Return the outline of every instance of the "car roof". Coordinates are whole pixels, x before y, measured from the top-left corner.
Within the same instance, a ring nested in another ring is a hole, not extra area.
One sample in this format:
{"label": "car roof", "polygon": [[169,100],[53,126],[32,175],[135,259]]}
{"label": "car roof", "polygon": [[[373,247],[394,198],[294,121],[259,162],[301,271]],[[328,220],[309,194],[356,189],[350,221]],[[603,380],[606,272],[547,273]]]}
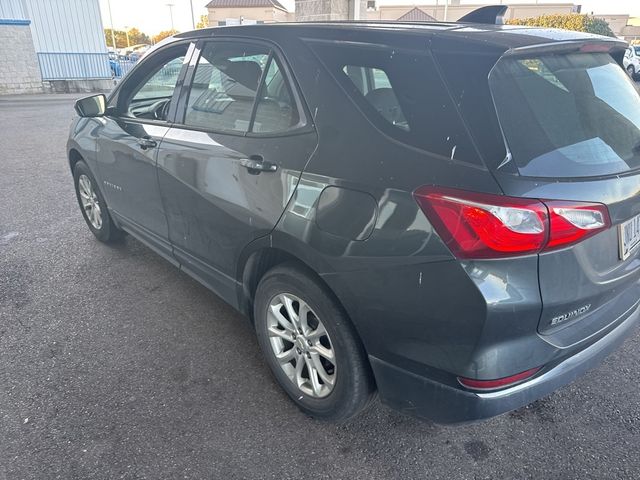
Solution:
{"label": "car roof", "polygon": [[466,23],[374,21],[332,21],[330,22],[308,22],[260,24],[212,27],[178,34],[174,38],[197,38],[217,36],[258,36],[278,33],[283,34],[287,33],[306,38],[320,37],[325,38],[334,34],[351,32],[372,33],[379,39],[386,35],[402,34],[413,35],[426,35],[454,39],[507,49],[573,42],[604,42],[626,49],[627,43],[614,38],[579,32],[549,28]]}

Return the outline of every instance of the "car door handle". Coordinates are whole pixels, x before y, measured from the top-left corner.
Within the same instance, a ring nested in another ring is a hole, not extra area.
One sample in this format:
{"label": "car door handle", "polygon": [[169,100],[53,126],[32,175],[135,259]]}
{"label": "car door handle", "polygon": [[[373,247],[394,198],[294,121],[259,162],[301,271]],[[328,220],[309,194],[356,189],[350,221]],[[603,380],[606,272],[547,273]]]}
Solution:
{"label": "car door handle", "polygon": [[141,148],[141,149],[145,150],[151,148],[153,148],[157,146],[157,142],[151,138],[149,137],[142,137],[137,140],[137,142]]}
{"label": "car door handle", "polygon": [[249,170],[249,173],[256,174],[263,172],[275,172],[278,168],[276,164],[264,161],[261,156],[253,156],[249,158],[240,159],[240,164]]}

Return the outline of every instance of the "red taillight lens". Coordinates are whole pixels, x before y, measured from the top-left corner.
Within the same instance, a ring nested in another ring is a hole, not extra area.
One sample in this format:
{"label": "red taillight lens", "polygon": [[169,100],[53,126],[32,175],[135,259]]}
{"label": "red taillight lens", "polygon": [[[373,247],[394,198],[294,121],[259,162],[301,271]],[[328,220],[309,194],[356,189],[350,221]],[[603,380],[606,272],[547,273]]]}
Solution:
{"label": "red taillight lens", "polygon": [[572,202],[550,201],[545,201],[549,211],[550,227],[550,234],[546,249],[551,249],[564,247],[583,240],[597,233],[610,227],[611,224],[606,206],[601,204],[588,204]]}
{"label": "red taillight lens", "polygon": [[414,191],[414,197],[440,236],[456,257],[474,259],[507,257],[535,253],[545,250],[565,247],[585,239],[612,226],[606,205],[574,202],[539,200],[471,192],[439,187],[424,186]]}
{"label": "red taillight lens", "polygon": [[535,375],[542,367],[537,367],[511,376],[492,380],[481,380],[458,377],[458,382],[469,389],[480,390],[493,390],[507,387],[523,381]]}
{"label": "red taillight lens", "polygon": [[458,258],[492,258],[518,255],[537,252],[545,245],[547,238],[547,209],[541,201],[496,195],[477,193],[437,187],[424,186],[418,189],[414,194],[417,201],[442,239]]}

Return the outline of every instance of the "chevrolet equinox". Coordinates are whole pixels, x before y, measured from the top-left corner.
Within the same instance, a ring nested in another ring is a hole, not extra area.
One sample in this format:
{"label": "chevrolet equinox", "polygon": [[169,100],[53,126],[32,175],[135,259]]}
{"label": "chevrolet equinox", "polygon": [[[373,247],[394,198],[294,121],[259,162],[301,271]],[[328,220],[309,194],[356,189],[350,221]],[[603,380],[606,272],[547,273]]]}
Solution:
{"label": "chevrolet equinox", "polygon": [[108,97],[99,94],[78,101],[67,149],[80,208],[90,230],[102,242],[113,242],[128,232],[250,318],[272,375],[301,410],[317,418],[341,422],[365,409],[377,392],[384,403],[413,415],[448,424],[487,418],[525,405],[563,386],[599,362],[628,336],[638,321],[640,283],[640,100],[622,66],[626,44],[616,39],[573,32],[501,25],[472,15],[457,23],[329,23],[254,25],[204,29],[177,35],[158,45],[131,70]]}

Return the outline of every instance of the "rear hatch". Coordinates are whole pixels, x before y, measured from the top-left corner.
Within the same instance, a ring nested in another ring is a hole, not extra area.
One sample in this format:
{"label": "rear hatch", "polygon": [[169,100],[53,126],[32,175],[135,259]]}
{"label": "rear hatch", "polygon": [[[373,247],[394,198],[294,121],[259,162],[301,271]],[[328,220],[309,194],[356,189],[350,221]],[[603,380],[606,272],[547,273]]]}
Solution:
{"label": "rear hatch", "polygon": [[[541,199],[548,207],[550,216],[567,215],[565,205],[580,209],[584,202],[587,218],[580,212],[570,212],[579,227],[575,241],[543,250],[539,255],[539,282],[543,305],[538,331],[559,346],[569,346],[604,332],[635,309],[640,296],[640,98],[632,83],[609,53],[601,48],[589,46],[562,53],[529,52],[525,55],[504,55],[489,74],[489,85],[508,152],[506,158],[491,168],[505,195]],[[598,204],[606,206],[609,218],[604,226],[589,216],[590,205],[597,209]]]}

